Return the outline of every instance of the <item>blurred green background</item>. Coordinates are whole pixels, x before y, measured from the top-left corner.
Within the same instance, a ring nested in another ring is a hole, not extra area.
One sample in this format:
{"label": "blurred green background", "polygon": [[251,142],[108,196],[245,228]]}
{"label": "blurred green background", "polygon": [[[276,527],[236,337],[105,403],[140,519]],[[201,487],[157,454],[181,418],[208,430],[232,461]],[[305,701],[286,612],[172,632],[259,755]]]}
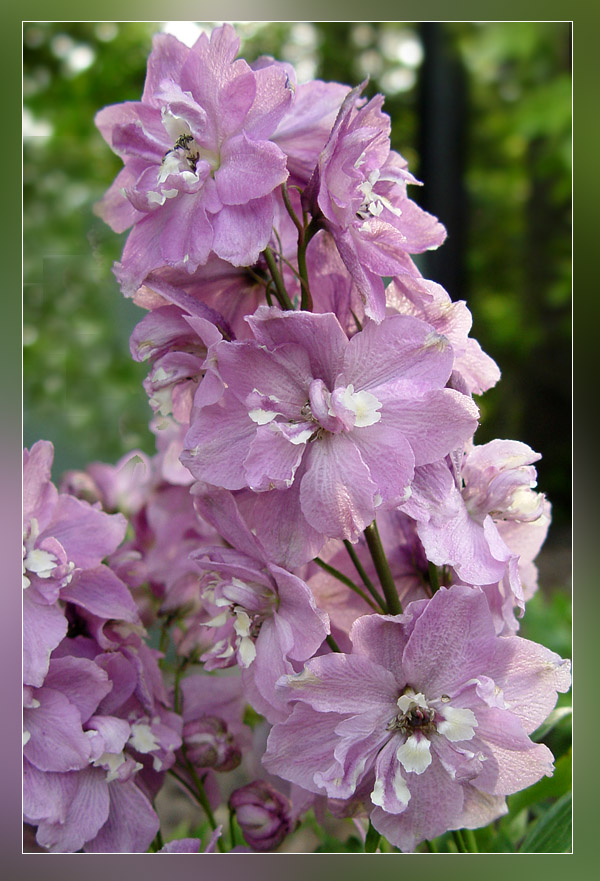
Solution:
{"label": "blurred green background", "polygon": [[[445,285],[454,299],[466,299],[474,316],[473,334],[503,370],[500,384],[478,400],[483,416],[478,443],[502,436],[525,441],[543,454],[538,483],[554,503],[554,522],[548,545],[564,546],[568,541],[571,494],[571,267],[571,133],[570,27],[568,22],[457,22],[439,23],[365,22],[241,22],[242,54],[250,61],[264,53],[295,64],[300,81],[315,77],[355,84],[368,77],[367,95],[383,92],[392,122],[392,141],[425,185],[410,194],[446,224],[450,235],[442,249],[419,260],[423,273]],[[28,446],[41,436],[55,442],[55,475],[94,460],[114,461],[133,446],[152,452],[155,444],[146,424],[151,412],[141,385],[146,369],[129,358],[128,336],[142,312],[121,296],[110,269],[125,242],[94,216],[92,209],[122,165],[94,129],[94,113],[105,104],[140,99],[152,34],[164,28],[190,44],[208,23],[29,22],[24,24],[24,442]]]}

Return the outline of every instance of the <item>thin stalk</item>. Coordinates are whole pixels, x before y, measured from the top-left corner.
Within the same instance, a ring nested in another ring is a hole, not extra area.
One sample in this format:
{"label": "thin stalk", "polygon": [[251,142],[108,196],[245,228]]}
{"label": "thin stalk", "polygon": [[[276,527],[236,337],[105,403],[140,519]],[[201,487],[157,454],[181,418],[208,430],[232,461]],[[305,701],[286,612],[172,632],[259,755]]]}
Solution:
{"label": "thin stalk", "polygon": [[462,829],[465,841],[468,847],[469,852],[475,853],[479,853],[475,834],[472,829]]}
{"label": "thin stalk", "polygon": [[301,284],[301,310],[312,311],[313,307],[312,297],[309,284],[306,260],[306,249],[312,235],[308,233],[308,229],[306,223],[306,216],[303,217],[304,222],[300,221],[293,209],[286,184],[282,184],[282,195],[287,211],[298,231],[298,242],[297,253],[298,267]]}
{"label": "thin stalk", "polygon": [[269,280],[269,282],[266,287],[265,290],[265,298],[269,307],[272,307],[273,305],[271,294],[272,284],[272,280]]}
{"label": "thin stalk", "polygon": [[174,695],[173,708],[176,713],[181,714],[181,695],[180,686],[181,678],[189,663],[187,658],[183,658],[180,662],[175,672],[174,681]]}
{"label": "thin stalk", "polygon": [[170,635],[168,629],[168,622],[164,621],[161,626],[159,645],[159,650],[163,657],[158,661],[160,669],[164,669],[166,659],[166,655],[170,639]]}
{"label": "thin stalk", "polygon": [[374,519],[373,522],[363,531],[383,590],[387,605],[387,611],[393,615],[402,613],[402,608],[395,584],[381,541],[376,522]]}
{"label": "thin stalk", "polygon": [[344,584],[361,597],[376,613],[378,610],[376,606],[363,590],[357,586],[354,582],[343,573],[337,569],[331,566],[317,556],[314,561],[318,566]]}
{"label": "thin stalk", "polygon": [[262,277],[250,267],[247,267],[246,270],[249,275],[258,283],[265,287],[272,283],[270,279],[264,278]]}
{"label": "thin stalk", "polygon": [[234,815],[235,813],[230,806],[229,809],[229,828],[231,844],[231,850],[235,847],[237,843],[237,837],[235,832]]}
{"label": "thin stalk", "polygon": [[461,830],[452,830],[452,836],[456,845],[457,849],[459,853],[468,853],[469,851],[462,834]]}
{"label": "thin stalk", "polygon": [[297,255],[299,272],[302,281],[301,302],[301,309],[309,311],[313,310],[313,302],[308,279],[308,274],[306,260],[306,249],[308,243],[304,235],[301,240],[299,238]]}
{"label": "thin stalk", "polygon": [[335,640],[331,634],[330,634],[326,637],[326,641],[332,650],[334,652],[341,653],[341,650],[337,644]]}
{"label": "thin stalk", "polygon": [[440,588],[440,583],[439,572],[437,566],[431,562],[428,562],[429,580],[432,592],[433,593],[437,592]]}
{"label": "thin stalk", "polygon": [[281,254],[279,254],[280,261],[286,265],[298,280],[302,288],[307,291],[310,297],[310,292],[306,281],[299,273],[290,261]]}
{"label": "thin stalk", "polygon": [[352,561],[366,588],[371,594],[380,607],[382,611],[386,612],[386,606],[385,601],[379,593],[371,580],[368,576],[353,546],[348,540],[344,540],[344,545]]}
{"label": "thin stalk", "polygon": [[282,194],[284,203],[290,217],[298,230],[299,236],[304,236],[304,226],[297,216],[293,208],[289,194],[288,188],[286,183],[282,183]]}
{"label": "thin stalk", "polygon": [[[202,782],[199,777],[194,767],[187,757],[184,745],[182,751],[188,771],[193,780],[194,786],[190,786],[190,784],[173,769],[170,769],[170,773],[192,794],[204,811],[211,827],[214,832],[217,828],[217,824]],[[225,852],[225,847],[220,837],[217,842],[217,846],[221,852]]]}
{"label": "thin stalk", "polygon": [[152,842],[150,846],[150,851],[156,853],[164,846],[164,842],[162,836],[160,828],[157,832],[155,837]]}
{"label": "thin stalk", "polygon": [[350,310],[353,318],[356,324],[359,331],[362,330],[362,324],[356,315],[353,310]]}
{"label": "thin stalk", "polygon": [[274,282],[276,291],[276,295],[283,309],[292,311],[293,307],[286,290],[273,253],[268,246],[264,251],[265,259]]}
{"label": "thin stalk", "polygon": [[381,835],[373,826],[369,820],[369,826],[366,835],[364,847],[364,851],[367,853],[375,853],[381,841]]}

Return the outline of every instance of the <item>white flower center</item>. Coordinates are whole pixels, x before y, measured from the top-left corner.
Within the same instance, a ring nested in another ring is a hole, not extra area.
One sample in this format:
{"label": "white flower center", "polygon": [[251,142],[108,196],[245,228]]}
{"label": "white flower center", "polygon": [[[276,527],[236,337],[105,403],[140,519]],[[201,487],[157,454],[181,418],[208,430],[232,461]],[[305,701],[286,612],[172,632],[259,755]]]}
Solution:
{"label": "white flower center", "polygon": [[358,187],[364,198],[363,202],[357,213],[362,218],[366,220],[380,216],[385,207],[394,215],[399,217],[402,213],[401,209],[393,205],[384,195],[373,192],[375,185],[380,181],[395,181],[397,178],[386,175],[382,175],[379,169],[374,169],[368,176]]}
{"label": "white flower center", "polygon": [[[354,386],[349,384],[338,398],[340,404],[355,415],[354,427],[366,427],[374,424],[380,421],[382,414],[378,412],[382,405],[380,401],[372,393],[365,391],[354,392]],[[329,415],[336,416],[335,408],[330,405],[329,410]]]}
{"label": "white flower center", "polygon": [[440,699],[428,700],[422,692],[416,693],[409,686],[396,702],[401,713],[388,722],[388,730],[393,731],[397,730],[407,738],[398,746],[396,758],[406,771],[422,774],[431,763],[430,742],[431,736],[435,734],[441,735],[451,742],[458,742],[472,739],[478,724],[474,713],[468,709],[448,706],[449,698],[444,694]]}
{"label": "white flower center", "polygon": [[42,579],[49,578],[57,566],[58,562],[56,556],[49,552],[42,549],[36,549],[34,546],[40,532],[38,522],[36,518],[32,518],[30,522],[30,528],[28,536],[24,536],[23,547],[23,588],[29,587],[30,582],[29,578],[24,574],[28,571],[35,574]]}
{"label": "white flower center", "polygon": [[[161,112],[162,122],[174,145],[172,149],[166,153],[162,161],[161,170],[158,177],[158,183],[163,184],[170,174],[181,174],[184,179],[190,182],[199,180],[195,169],[199,160],[207,161],[213,173],[220,167],[220,157],[212,151],[202,147],[197,143],[185,118],[173,114],[169,108],[163,107]],[[161,195],[170,198],[178,194],[178,190],[163,190]],[[159,198],[161,194],[156,194]]]}

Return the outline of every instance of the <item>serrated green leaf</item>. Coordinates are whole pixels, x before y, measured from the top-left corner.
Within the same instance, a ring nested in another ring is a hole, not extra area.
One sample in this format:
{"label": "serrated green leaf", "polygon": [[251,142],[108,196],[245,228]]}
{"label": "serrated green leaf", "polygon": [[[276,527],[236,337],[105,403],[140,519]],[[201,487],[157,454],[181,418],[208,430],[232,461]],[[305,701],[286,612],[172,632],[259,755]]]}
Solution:
{"label": "serrated green leaf", "polygon": [[572,803],[571,794],[567,793],[555,803],[551,809],[547,812],[533,825],[520,848],[520,852],[531,853],[564,853],[570,851],[571,847],[572,825]]}

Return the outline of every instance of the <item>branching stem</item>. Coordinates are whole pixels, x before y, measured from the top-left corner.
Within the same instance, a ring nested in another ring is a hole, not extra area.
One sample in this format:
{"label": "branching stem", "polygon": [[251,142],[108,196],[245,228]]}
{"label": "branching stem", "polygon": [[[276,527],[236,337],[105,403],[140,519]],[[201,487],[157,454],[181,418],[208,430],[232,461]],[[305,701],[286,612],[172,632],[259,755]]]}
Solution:
{"label": "branching stem", "polygon": [[379,611],[376,606],[363,590],[359,587],[349,578],[343,573],[330,565],[318,557],[313,560],[318,566],[344,584],[358,595],[375,611]]}

